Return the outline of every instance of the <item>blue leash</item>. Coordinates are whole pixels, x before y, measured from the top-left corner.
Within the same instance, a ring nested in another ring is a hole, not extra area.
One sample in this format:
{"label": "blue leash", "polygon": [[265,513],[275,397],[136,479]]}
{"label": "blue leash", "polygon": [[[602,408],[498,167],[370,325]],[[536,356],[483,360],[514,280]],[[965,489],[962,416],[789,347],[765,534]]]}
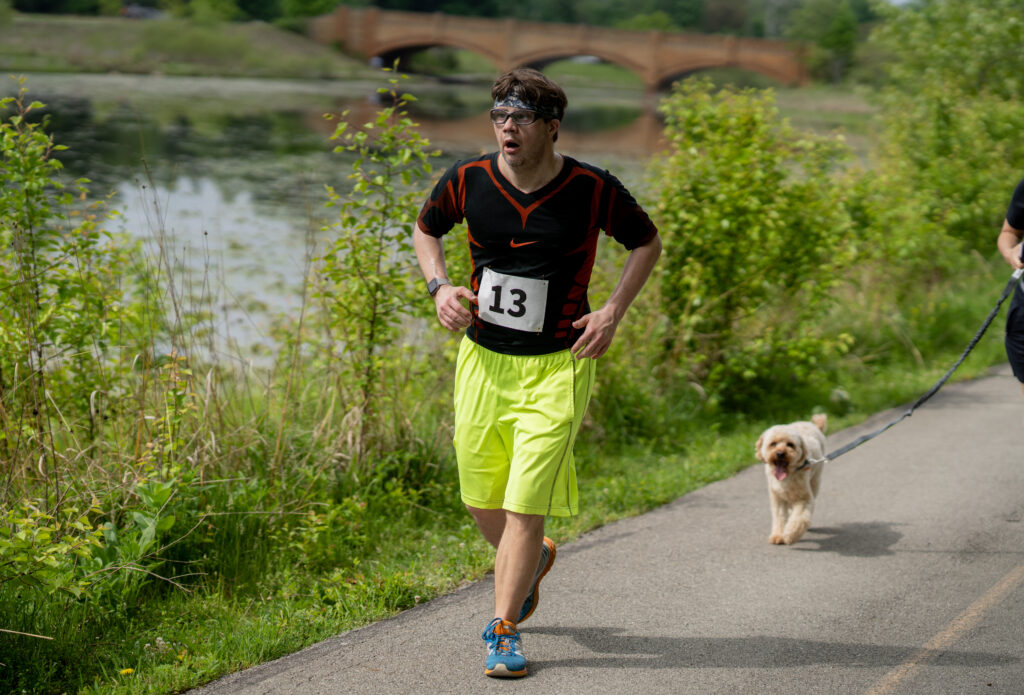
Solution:
{"label": "blue leash", "polygon": [[946,382],[977,344],[999,312],[1003,303],[1013,290],[1015,284],[1020,281],[1024,290],[1024,280],[1019,280],[1024,274],[1024,269],[1017,269],[1004,289],[1000,298],[962,354],[956,362],[931,389],[919,398],[899,417],[871,433],[860,437],[837,450],[826,455],[825,460],[833,460],[866,442],[878,436],[911,415],[919,407],[932,397]]}

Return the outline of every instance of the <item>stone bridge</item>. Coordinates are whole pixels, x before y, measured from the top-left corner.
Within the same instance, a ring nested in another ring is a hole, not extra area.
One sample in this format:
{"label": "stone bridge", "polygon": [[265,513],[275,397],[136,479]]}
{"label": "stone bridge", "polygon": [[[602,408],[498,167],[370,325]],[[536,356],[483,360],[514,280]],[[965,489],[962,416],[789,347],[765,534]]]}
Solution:
{"label": "stone bridge", "polygon": [[319,43],[341,46],[348,52],[368,57],[382,57],[388,65],[394,57],[435,46],[446,46],[467,50],[490,60],[498,72],[521,66],[542,67],[550,62],[574,56],[593,56],[629,69],[639,76],[649,92],[665,89],[676,79],[700,70],[721,67],[736,67],[762,74],[788,85],[801,85],[808,81],[799,46],[782,41],[710,35],[625,30],[579,25],[531,22],[509,19],[489,19],[349,7],[342,4],[332,13],[315,18],[311,23],[309,33]]}

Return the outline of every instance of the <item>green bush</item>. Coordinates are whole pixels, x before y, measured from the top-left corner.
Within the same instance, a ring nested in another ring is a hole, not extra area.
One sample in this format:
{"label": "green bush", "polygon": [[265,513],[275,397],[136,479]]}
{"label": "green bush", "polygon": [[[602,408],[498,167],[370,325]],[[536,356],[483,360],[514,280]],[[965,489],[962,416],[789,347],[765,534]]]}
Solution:
{"label": "green bush", "polygon": [[779,117],[771,91],[725,89],[716,92],[706,80],[689,80],[677,86],[661,105],[669,149],[653,167],[659,186],[654,213],[666,247],[658,269],[663,314],[667,322],[663,340],[665,358],[677,364],[708,392],[712,404],[742,409],[773,393],[776,397],[804,385],[817,366],[843,353],[851,343],[847,335],[821,332],[820,317],[834,299],[832,291],[855,256],[850,245],[852,231],[835,168],[848,154],[841,141],[796,132]]}
{"label": "green bush", "polygon": [[0,519],[0,586],[10,583],[14,588],[22,588],[21,595],[27,599],[34,594],[44,597],[60,591],[79,599],[95,578],[88,570],[88,565],[101,545],[99,541],[100,531],[91,523],[90,514],[99,511],[94,509],[84,512],[67,505],[54,515],[42,511],[49,505],[43,501],[23,500],[17,508],[8,508],[4,517]]}
{"label": "green bush", "polygon": [[1024,17],[1016,0],[925,0],[907,8],[881,7],[886,19],[872,35],[871,44],[889,56],[881,102],[884,115],[880,169],[904,180],[903,189],[914,191],[925,216],[917,222],[923,236],[938,231],[951,252],[974,251],[990,254],[1014,185],[1020,177],[1020,163],[1024,156],[1024,141],[1020,137],[1024,123],[1019,97],[1024,86],[1024,55],[1017,49],[1024,38]]}
{"label": "green bush", "polygon": [[356,155],[349,178],[354,185],[348,198],[328,187],[329,206],[338,208],[338,221],[324,230],[333,240],[318,261],[312,294],[322,312],[310,318],[323,329],[321,361],[337,377],[332,386],[340,399],[347,440],[347,468],[357,476],[365,473],[366,461],[378,459],[409,440],[409,395],[417,380],[433,378],[434,370],[422,360],[427,356],[406,340],[412,320],[425,316],[422,285],[412,245],[412,228],[423,192],[411,187],[431,174],[429,143],[418,134],[404,107],[414,97],[397,93],[398,78],[392,78],[391,87],[380,90],[390,104],[381,109],[374,121],[354,127],[346,121],[339,122],[331,139],[339,142],[334,151]]}
{"label": "green bush", "polygon": [[75,182],[69,189],[60,178],[62,166],[53,155],[63,149],[41,130],[41,123],[30,118],[43,104],[27,101],[23,80],[18,96],[0,100],[0,110],[14,112],[0,124],[0,301],[0,457],[8,463],[8,475],[36,479],[37,472],[57,486],[60,463],[66,456],[62,449],[72,441],[93,442],[101,428],[97,405],[118,389],[116,374],[108,367],[119,358],[125,325],[131,322],[133,309],[123,290],[118,271],[132,267],[132,254],[101,229],[102,208],[86,204],[84,181]]}

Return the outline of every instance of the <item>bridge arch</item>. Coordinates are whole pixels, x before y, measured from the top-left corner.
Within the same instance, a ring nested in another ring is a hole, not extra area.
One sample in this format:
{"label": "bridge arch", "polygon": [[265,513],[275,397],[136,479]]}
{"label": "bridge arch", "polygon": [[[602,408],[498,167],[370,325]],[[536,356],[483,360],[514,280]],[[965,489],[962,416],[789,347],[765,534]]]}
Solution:
{"label": "bridge arch", "polygon": [[383,57],[388,64],[387,56],[412,53],[435,47],[447,47],[466,50],[485,58],[497,66],[501,66],[501,57],[489,47],[479,42],[459,41],[450,40],[442,42],[435,39],[411,37],[410,38],[381,43],[370,56]]}
{"label": "bridge arch", "polygon": [[719,68],[737,68],[753,72],[785,84],[787,80],[784,76],[758,65],[746,65],[738,63],[722,62],[697,62],[692,61],[666,67],[658,73],[656,80],[656,89],[661,91],[670,89],[673,83],[699,72]]}
{"label": "bridge arch", "polygon": [[647,82],[647,69],[645,65],[627,56],[595,46],[593,51],[585,53],[577,52],[567,52],[563,49],[554,52],[550,49],[538,50],[532,53],[523,54],[520,58],[519,65],[540,68],[555,61],[582,56],[593,56],[603,61],[617,65],[636,74],[641,81]]}

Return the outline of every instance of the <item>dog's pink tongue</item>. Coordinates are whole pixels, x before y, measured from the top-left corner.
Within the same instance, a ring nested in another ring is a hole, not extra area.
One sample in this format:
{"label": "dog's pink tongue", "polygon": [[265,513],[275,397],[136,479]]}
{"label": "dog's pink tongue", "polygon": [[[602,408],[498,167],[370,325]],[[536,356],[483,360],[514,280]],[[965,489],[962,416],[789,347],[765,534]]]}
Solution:
{"label": "dog's pink tongue", "polygon": [[787,476],[788,473],[786,468],[781,466],[773,466],[773,472],[774,476],[780,481],[784,480]]}

